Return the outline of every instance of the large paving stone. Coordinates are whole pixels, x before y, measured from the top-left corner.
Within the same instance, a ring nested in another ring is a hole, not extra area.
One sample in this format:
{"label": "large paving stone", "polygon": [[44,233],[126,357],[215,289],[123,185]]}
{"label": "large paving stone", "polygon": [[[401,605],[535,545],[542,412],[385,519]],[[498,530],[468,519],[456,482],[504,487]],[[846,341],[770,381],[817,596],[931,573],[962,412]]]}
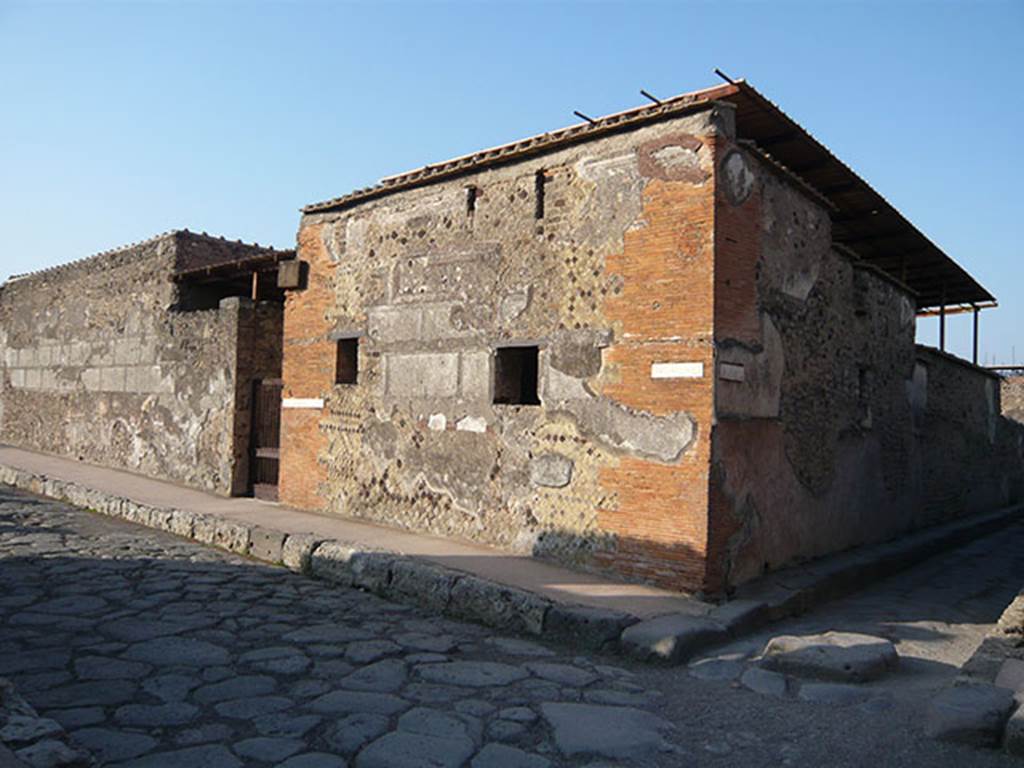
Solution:
{"label": "large paving stone", "polygon": [[141,642],[131,646],[123,655],[126,659],[166,666],[209,666],[226,664],[230,659],[230,653],[221,646],[201,640],[191,638],[167,637]]}
{"label": "large paving stone", "polygon": [[235,719],[251,719],[284,710],[293,706],[292,700],[278,696],[261,696],[222,702],[215,705],[215,710],[222,716]]}
{"label": "large paving stone", "polygon": [[69,685],[38,693],[33,696],[33,705],[40,709],[96,706],[110,706],[131,702],[135,697],[137,688],[134,682],[119,680],[93,681]]}
{"label": "large paving stone", "polygon": [[112,762],[133,758],[151,751],[158,746],[157,740],[145,734],[104,728],[83,728],[70,734],[73,741],[87,750],[101,761]]}
{"label": "large paving stone", "polygon": [[107,607],[107,601],[100,597],[88,595],[78,595],[57,598],[34,605],[33,610],[40,613],[55,613],[65,615],[86,615],[96,613]]}
{"label": "large paving stone", "polygon": [[645,661],[661,661],[671,663],[679,663],[685,661],[697,651],[725,639],[728,633],[722,626],[704,617],[675,614],[669,614],[634,624],[623,630],[620,640],[622,649],[632,657]]}
{"label": "large paving stone", "polygon": [[162,727],[182,725],[190,722],[196,718],[199,712],[198,708],[190,704],[179,702],[158,705],[130,704],[118,708],[114,715],[115,720],[122,725],[140,727]]}
{"label": "large paving stone", "polygon": [[544,662],[534,662],[526,664],[526,668],[537,677],[563,685],[577,687],[584,687],[597,680],[598,676],[589,670],[579,667],[567,664]]}
{"label": "large paving stone", "polygon": [[356,768],[459,768],[473,755],[475,748],[473,741],[467,738],[448,738],[416,733],[397,731],[388,734],[373,742],[360,752],[355,761]]}
{"label": "large paving stone", "polygon": [[370,713],[359,713],[350,715],[339,720],[336,725],[326,736],[327,743],[333,748],[347,755],[353,755],[369,742],[381,736],[389,730],[389,719],[385,715]]}
{"label": "large paving stone", "polygon": [[549,768],[551,762],[545,758],[505,744],[492,743],[485,746],[471,762],[471,768]]}
{"label": "large paving stone", "polygon": [[244,764],[231,754],[226,747],[219,745],[203,745],[177,750],[154,753],[120,764],[118,768],[240,768]]}
{"label": "large paving stone", "polygon": [[1015,704],[1012,691],[986,684],[973,684],[949,687],[934,698],[928,708],[925,723],[926,734],[938,740],[988,747],[998,746],[1002,740],[1004,727]]}
{"label": "large paving stone", "polygon": [[356,690],[378,692],[393,692],[402,687],[408,677],[405,663],[398,659],[385,659],[363,667],[343,678],[340,683],[343,687]]}
{"label": "large paving stone", "polygon": [[800,636],[787,635],[771,639],[765,647],[760,664],[764,667],[788,674],[822,680],[845,682],[864,682],[880,678],[896,668],[899,658],[892,643],[886,639],[857,633],[828,632],[820,635]]}
{"label": "large paving stone", "polygon": [[323,624],[298,629],[284,635],[283,639],[289,642],[304,644],[311,643],[343,643],[351,641],[373,639],[370,633],[362,629],[358,629],[332,624]]}
{"label": "large paving stone", "polygon": [[252,719],[252,723],[257,733],[266,736],[294,738],[299,738],[303,736],[319,724],[323,720],[319,715],[300,715],[290,714],[284,711],[258,716]]}
{"label": "large paving stone", "polygon": [[478,742],[482,731],[482,724],[475,718],[446,712],[426,707],[416,707],[402,715],[398,722],[398,730],[448,738],[468,737]]}
{"label": "large paving stone", "polygon": [[207,704],[255,696],[259,696],[271,693],[276,688],[276,680],[268,676],[239,676],[198,688],[193,695],[194,700],[203,704]]}
{"label": "large paving stone", "polygon": [[102,657],[85,657],[75,661],[74,667],[77,677],[82,680],[133,679],[145,677],[152,667],[143,663]]}
{"label": "large paving stone", "polygon": [[45,649],[0,655],[0,674],[18,674],[33,671],[62,668],[66,666],[70,658],[70,654],[67,650]]}
{"label": "large paving stone", "polygon": [[10,714],[0,730],[0,743],[13,744],[23,744],[34,741],[44,737],[61,735],[63,728],[56,720],[28,715]]}
{"label": "large paving stone", "polygon": [[587,755],[640,762],[673,747],[662,735],[673,728],[669,722],[649,712],[633,708],[584,704],[547,702],[541,705],[542,715],[552,729],[556,746],[563,755],[570,757]]}
{"label": "large paving stone", "polygon": [[350,691],[334,691],[317,698],[310,703],[310,708],[318,712],[331,714],[368,713],[387,715],[392,715],[410,708],[410,703],[393,694]]}
{"label": "large paving stone", "polygon": [[507,685],[528,677],[529,673],[522,668],[498,662],[476,661],[457,661],[445,663],[422,665],[416,668],[417,675],[425,680],[449,685],[486,688]]}
{"label": "large paving stone", "polygon": [[347,764],[345,760],[340,757],[326,753],[318,752],[310,752],[292,757],[278,765],[277,768],[346,768]]}
{"label": "large paving stone", "polygon": [[233,748],[236,754],[242,757],[264,762],[278,762],[285,759],[298,752],[303,748],[304,742],[297,739],[266,737],[261,736],[248,739],[236,743]]}

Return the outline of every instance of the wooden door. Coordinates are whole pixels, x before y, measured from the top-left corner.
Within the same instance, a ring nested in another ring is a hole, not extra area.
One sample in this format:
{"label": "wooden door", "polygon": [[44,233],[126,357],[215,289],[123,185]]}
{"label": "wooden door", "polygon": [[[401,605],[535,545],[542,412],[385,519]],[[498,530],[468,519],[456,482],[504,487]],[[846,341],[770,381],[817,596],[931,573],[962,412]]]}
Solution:
{"label": "wooden door", "polygon": [[262,499],[277,500],[280,448],[280,420],[282,381],[278,379],[267,379],[254,382],[254,389],[251,433],[252,437],[251,482],[254,496]]}

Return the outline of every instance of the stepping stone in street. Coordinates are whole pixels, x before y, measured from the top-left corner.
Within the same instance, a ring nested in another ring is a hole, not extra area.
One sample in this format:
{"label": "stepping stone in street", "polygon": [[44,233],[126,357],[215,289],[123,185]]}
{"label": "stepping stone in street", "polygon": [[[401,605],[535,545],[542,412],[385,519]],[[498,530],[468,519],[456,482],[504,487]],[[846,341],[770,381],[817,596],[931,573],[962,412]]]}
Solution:
{"label": "stepping stone in street", "polygon": [[1014,696],[1010,690],[987,684],[968,684],[948,688],[935,697],[928,708],[925,725],[926,734],[938,740],[987,747],[997,747],[1002,739],[1004,727],[1015,705]]}
{"label": "stepping stone in street", "polygon": [[553,730],[555,744],[561,753],[568,757],[587,755],[640,762],[660,752],[672,751],[673,747],[662,735],[673,728],[669,722],[649,712],[634,708],[570,703],[547,703],[541,704],[542,715]]}
{"label": "stepping stone in street", "polygon": [[779,636],[769,641],[762,654],[761,666],[776,671],[797,676],[829,681],[859,683],[877,679],[886,675],[897,667],[899,658],[892,643],[886,639],[857,633],[828,632],[823,634],[806,636]]}

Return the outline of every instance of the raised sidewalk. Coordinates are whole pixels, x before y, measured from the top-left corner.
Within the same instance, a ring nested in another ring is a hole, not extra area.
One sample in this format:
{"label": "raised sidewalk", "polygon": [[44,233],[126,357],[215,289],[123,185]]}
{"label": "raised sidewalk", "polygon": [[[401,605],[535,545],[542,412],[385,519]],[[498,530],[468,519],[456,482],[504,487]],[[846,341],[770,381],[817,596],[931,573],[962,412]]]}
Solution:
{"label": "raised sidewalk", "polygon": [[0,482],[206,543],[342,585],[357,587],[458,618],[570,643],[585,648],[624,652],[639,659],[678,663],[700,650],[783,617],[802,613],[817,604],[860,589],[866,582],[896,573],[926,558],[1018,520],[1024,508],[1019,506],[964,518],[906,535],[891,542],[865,546],[773,573],[741,587],[731,601],[717,606],[689,596],[647,586],[625,583],[469,543],[310,512],[248,498],[225,498],[130,473],[0,445]]}

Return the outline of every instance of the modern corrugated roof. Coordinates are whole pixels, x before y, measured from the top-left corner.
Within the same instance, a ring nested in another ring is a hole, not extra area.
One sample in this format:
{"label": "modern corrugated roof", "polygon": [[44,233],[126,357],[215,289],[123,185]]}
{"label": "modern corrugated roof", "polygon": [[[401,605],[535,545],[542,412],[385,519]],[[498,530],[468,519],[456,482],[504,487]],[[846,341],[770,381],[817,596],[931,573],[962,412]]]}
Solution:
{"label": "modern corrugated roof", "polygon": [[993,304],[996,299],[967,272],[920,231],[854,171],[775,104],[743,80],[696,91],[514,142],[382,179],[379,184],[302,208],[306,214],[340,209],[409,188],[493,166],[682,114],[722,100],[736,107],[737,139],[751,141],[771,160],[797,176],[831,203],[834,239],[877,268],[909,287],[916,293],[919,308],[961,304]]}

